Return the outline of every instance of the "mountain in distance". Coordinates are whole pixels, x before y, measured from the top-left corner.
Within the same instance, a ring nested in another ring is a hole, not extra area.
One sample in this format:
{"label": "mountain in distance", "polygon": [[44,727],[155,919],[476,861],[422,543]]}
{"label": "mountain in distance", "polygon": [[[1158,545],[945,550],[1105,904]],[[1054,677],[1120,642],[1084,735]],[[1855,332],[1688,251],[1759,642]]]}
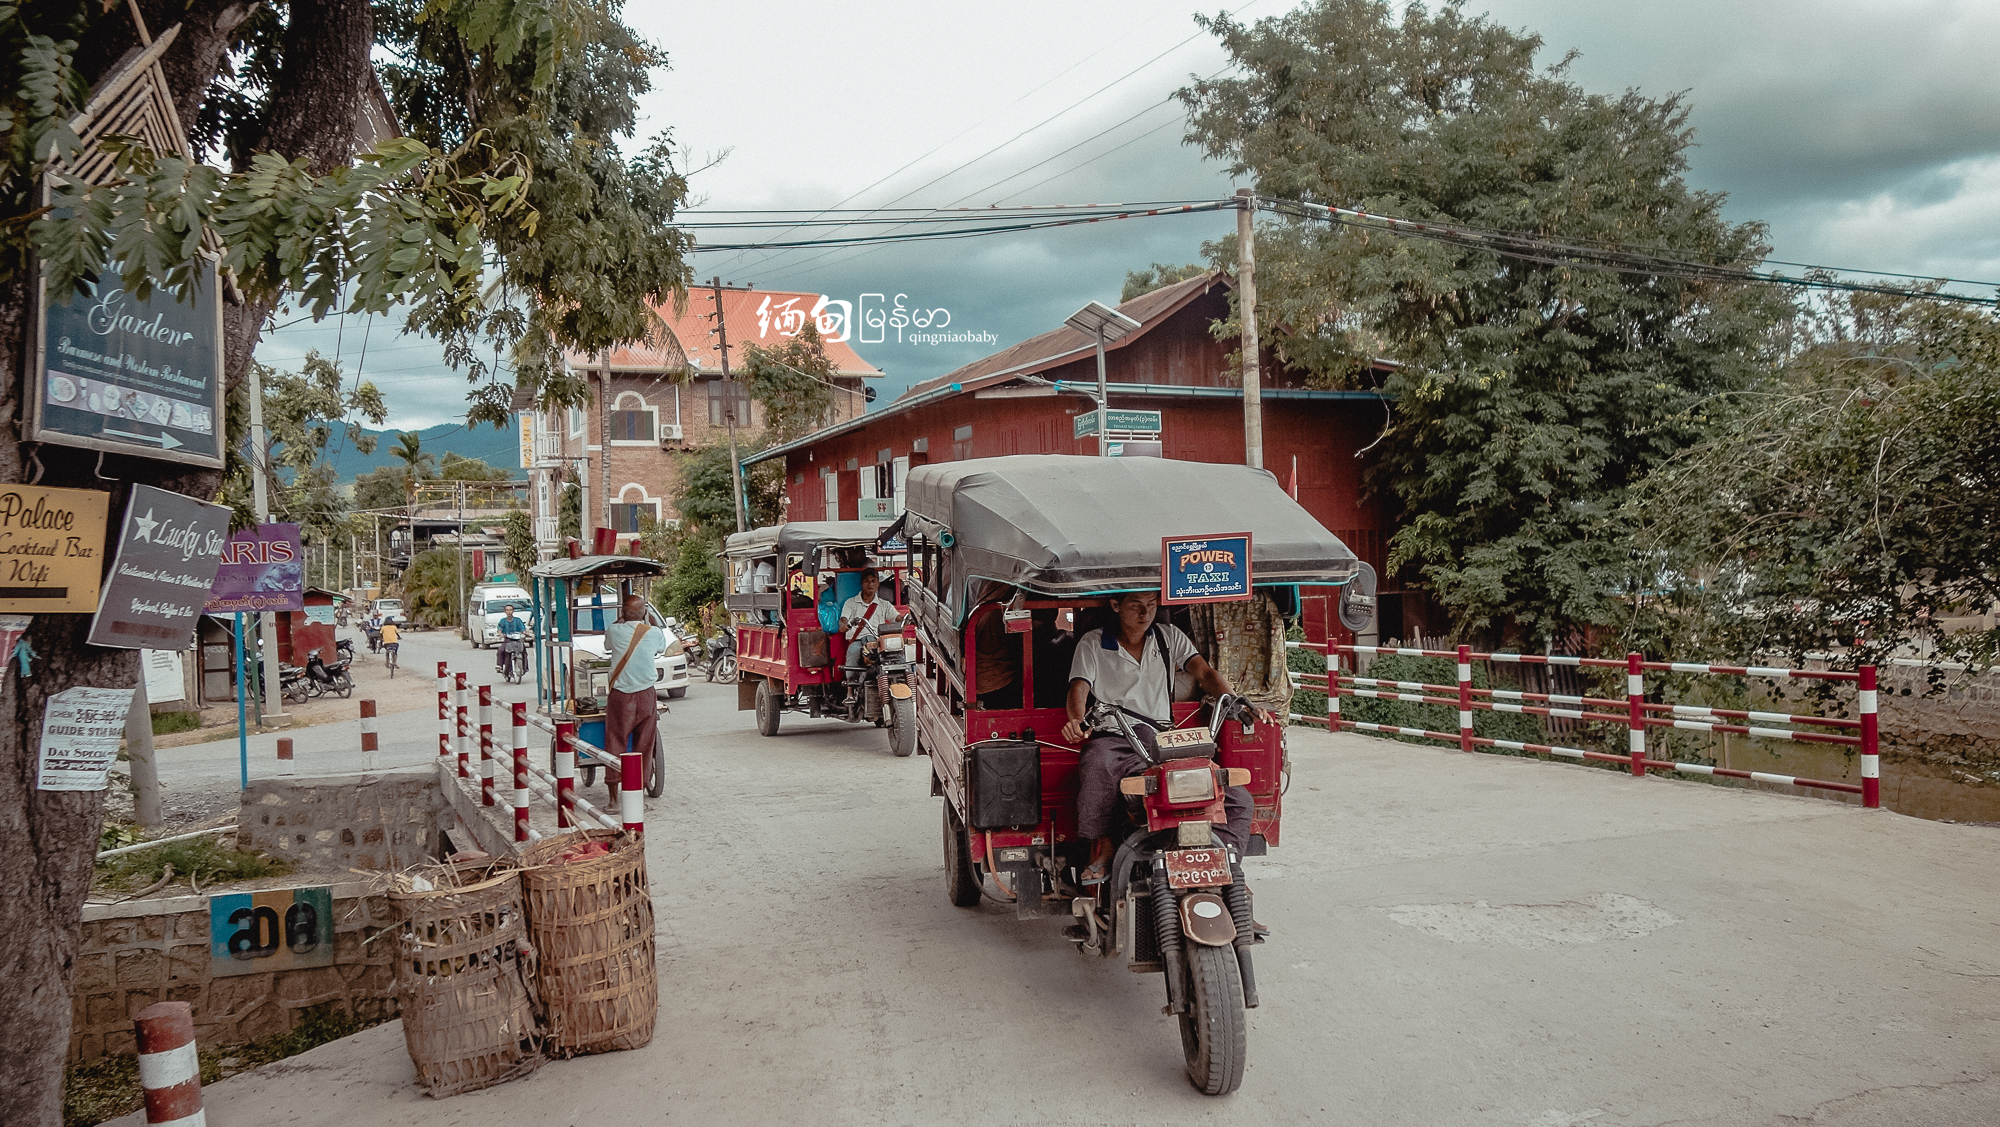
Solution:
{"label": "mountain in distance", "polygon": [[[441,424],[420,429],[421,449],[441,462],[447,452],[481,460],[521,477],[517,417],[510,415],[508,427],[499,429],[483,424],[471,430],[463,424]],[[351,485],[358,476],[390,464],[401,464],[388,452],[403,432],[399,429],[375,430],[364,427],[364,432],[377,438],[374,454],[361,455],[348,443],[344,431],[337,432],[327,448],[324,460],[336,470],[340,484]]]}

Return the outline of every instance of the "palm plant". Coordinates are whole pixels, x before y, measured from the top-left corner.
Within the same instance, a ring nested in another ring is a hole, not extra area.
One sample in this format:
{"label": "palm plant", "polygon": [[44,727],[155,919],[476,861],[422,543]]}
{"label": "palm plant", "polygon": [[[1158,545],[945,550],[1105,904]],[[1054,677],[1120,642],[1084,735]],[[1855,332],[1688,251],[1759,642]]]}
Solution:
{"label": "palm plant", "polygon": [[415,553],[416,527],[415,522],[416,486],[421,479],[436,476],[436,455],[422,450],[420,432],[398,432],[396,442],[389,448],[389,454],[403,463],[403,480],[405,492],[407,516],[410,530],[412,557]]}

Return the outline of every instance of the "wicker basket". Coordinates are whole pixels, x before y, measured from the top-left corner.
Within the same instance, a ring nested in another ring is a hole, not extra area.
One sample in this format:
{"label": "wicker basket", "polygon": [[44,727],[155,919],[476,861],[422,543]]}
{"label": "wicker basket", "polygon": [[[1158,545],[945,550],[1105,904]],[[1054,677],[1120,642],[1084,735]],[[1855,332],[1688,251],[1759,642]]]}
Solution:
{"label": "wicker basket", "polygon": [[543,1060],[531,986],[534,959],[521,898],[520,872],[511,869],[491,875],[473,874],[473,883],[430,891],[390,893],[402,920],[397,932],[396,988],[409,1053],[417,1069],[417,1085],[435,1098],[488,1087],[533,1072]]}
{"label": "wicker basket", "polygon": [[[646,1045],[653,1035],[658,1006],[653,905],[648,890],[643,843],[627,834],[594,829],[537,842],[520,855],[532,939],[539,956],[539,983],[546,1020],[546,1050],[554,1056],[633,1049]],[[592,841],[610,841],[610,855],[564,864],[552,863],[568,847]]]}

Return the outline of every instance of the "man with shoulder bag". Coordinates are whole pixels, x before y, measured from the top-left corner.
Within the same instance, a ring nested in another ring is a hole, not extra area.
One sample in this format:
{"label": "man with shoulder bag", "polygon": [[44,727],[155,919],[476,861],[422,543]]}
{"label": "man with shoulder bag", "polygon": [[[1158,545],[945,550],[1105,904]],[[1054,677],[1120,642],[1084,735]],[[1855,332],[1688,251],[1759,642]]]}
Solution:
{"label": "man with shoulder bag", "polygon": [[[607,653],[613,663],[610,675],[609,698],[606,709],[606,752],[616,757],[625,753],[629,743],[631,752],[644,756],[654,751],[657,740],[657,708],[655,659],[665,653],[667,643],[663,632],[646,622],[644,601],[636,594],[623,601],[620,620],[605,629]],[[612,794],[619,791],[619,774],[614,769],[609,772]]]}

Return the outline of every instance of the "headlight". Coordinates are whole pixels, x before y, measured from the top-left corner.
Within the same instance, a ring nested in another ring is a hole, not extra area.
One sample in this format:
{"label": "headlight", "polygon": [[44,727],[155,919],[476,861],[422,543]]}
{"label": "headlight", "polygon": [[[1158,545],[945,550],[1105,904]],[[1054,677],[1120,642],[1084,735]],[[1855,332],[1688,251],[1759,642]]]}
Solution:
{"label": "headlight", "polygon": [[905,640],[901,634],[893,634],[881,638],[882,649],[887,652],[899,652],[903,650]]}
{"label": "headlight", "polygon": [[1198,768],[1167,772],[1166,783],[1167,802],[1176,804],[1209,801],[1215,797],[1213,772],[1207,768]]}

